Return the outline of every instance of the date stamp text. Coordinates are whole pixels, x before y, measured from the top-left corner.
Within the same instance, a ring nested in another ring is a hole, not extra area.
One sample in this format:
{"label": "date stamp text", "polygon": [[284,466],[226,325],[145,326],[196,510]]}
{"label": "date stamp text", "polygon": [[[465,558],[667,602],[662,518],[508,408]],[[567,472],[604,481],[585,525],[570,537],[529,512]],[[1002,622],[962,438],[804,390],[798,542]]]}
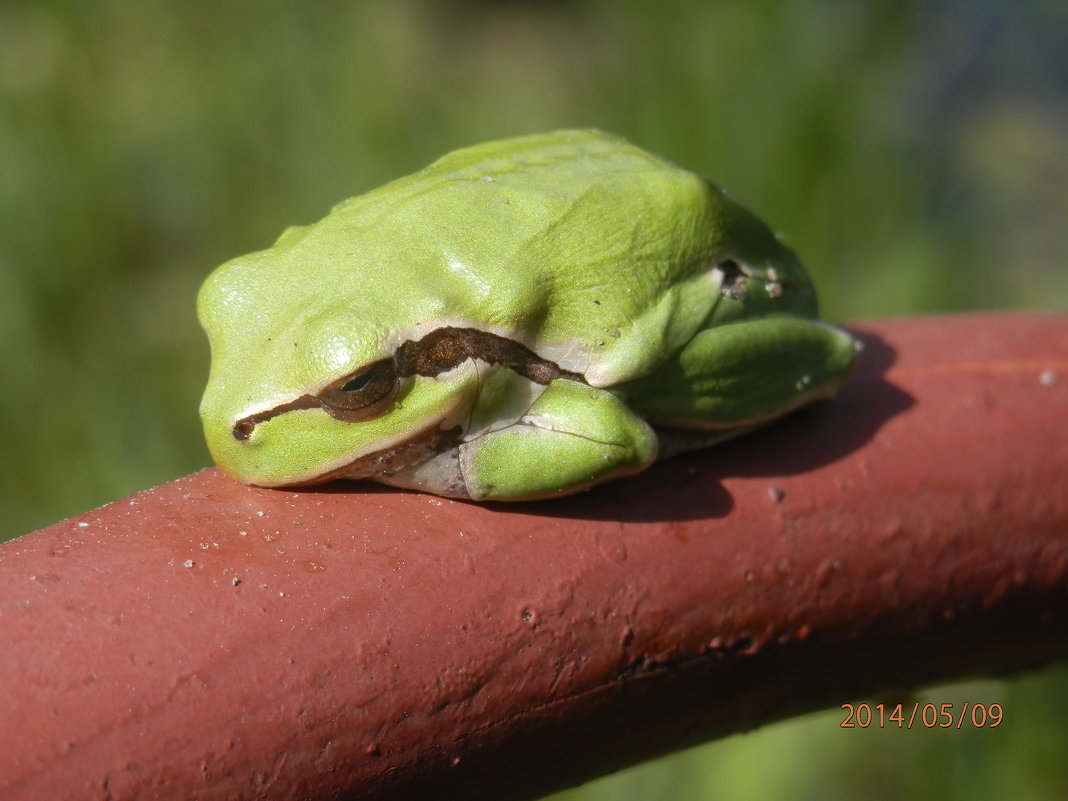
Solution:
{"label": "date stamp text", "polygon": [[858,703],[840,705],[846,714],[840,724],[840,728],[886,728],[891,727],[911,729],[915,727],[930,728],[997,728],[1003,722],[1003,707],[997,703],[986,704],[965,702],[958,705],[950,703],[922,703],[917,701],[911,704]]}

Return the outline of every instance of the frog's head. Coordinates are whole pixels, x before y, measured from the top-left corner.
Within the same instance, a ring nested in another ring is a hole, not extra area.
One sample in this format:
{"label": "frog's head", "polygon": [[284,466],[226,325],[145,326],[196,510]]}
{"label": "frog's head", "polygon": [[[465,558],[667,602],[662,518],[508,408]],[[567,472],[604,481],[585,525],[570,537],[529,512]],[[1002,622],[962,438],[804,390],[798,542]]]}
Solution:
{"label": "frog's head", "polygon": [[413,308],[414,303],[386,304],[368,292],[343,293],[346,302],[322,300],[340,297],[306,275],[303,282],[288,281],[294,270],[276,251],[266,251],[229,262],[214,273],[204,285],[198,299],[198,314],[212,346],[212,370],[200,410],[211,455],[226,472],[246,483],[269,486],[317,483],[336,476],[360,477],[397,469],[439,450],[465,426],[479,381],[478,366],[441,331],[460,330],[431,306]]}

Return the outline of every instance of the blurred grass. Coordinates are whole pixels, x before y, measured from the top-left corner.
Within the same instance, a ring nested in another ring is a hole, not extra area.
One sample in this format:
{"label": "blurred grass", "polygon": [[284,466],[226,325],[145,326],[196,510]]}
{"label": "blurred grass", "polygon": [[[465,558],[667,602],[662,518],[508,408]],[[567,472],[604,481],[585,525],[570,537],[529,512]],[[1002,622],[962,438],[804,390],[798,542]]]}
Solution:
{"label": "blurred grass", "polygon": [[[193,315],[194,292],[209,270],[231,256],[266,246],[288,224],[316,220],[336,201],[408,172],[454,147],[500,136],[575,125],[599,125],[713,177],[787,235],[817,280],[829,318],[848,319],[977,308],[1067,308],[1068,291],[1068,6],[1060,0],[836,0],[699,3],[665,0],[518,2],[158,2],[0,2],[0,333],[7,376],[0,397],[0,540],[207,465],[195,410],[207,368],[207,348]],[[1065,713],[1064,675],[993,685],[1008,707],[1004,730],[967,734],[841,732],[834,713],[772,727],[589,786],[567,799],[820,798],[1068,798],[1068,768],[1041,754],[1068,752],[1064,726],[1044,700],[1053,695]]]}

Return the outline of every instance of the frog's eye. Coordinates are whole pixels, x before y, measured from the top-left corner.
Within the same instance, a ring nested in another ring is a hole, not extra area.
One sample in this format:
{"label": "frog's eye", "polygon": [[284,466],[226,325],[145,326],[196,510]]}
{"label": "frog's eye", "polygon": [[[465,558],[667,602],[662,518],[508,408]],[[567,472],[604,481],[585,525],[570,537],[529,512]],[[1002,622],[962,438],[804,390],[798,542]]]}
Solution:
{"label": "frog's eye", "polygon": [[393,399],[399,387],[399,378],[394,360],[388,359],[377,362],[354,373],[344,376],[322,390],[316,397],[325,411],[337,419],[347,422],[355,422],[372,418],[380,414]]}

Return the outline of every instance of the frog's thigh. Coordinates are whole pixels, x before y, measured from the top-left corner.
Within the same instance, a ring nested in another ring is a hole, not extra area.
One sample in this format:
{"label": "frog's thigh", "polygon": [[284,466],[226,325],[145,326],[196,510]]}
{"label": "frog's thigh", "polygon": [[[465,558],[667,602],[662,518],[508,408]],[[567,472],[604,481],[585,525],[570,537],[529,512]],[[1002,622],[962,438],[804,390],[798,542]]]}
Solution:
{"label": "frog's thigh", "polygon": [[471,497],[477,499],[515,499],[545,497],[570,492],[643,469],[656,458],[657,438],[651,427],[611,393],[576,382],[560,379],[551,383],[530,408],[516,423],[467,442],[460,448],[460,464]]}
{"label": "frog's thigh", "polygon": [[681,350],[676,359],[651,375],[627,385],[622,393],[639,414],[659,424],[724,429],[766,422],[812,400],[832,395],[848,376],[855,354],[855,342],[849,334],[819,321],[792,317],[753,319],[702,330]]}

